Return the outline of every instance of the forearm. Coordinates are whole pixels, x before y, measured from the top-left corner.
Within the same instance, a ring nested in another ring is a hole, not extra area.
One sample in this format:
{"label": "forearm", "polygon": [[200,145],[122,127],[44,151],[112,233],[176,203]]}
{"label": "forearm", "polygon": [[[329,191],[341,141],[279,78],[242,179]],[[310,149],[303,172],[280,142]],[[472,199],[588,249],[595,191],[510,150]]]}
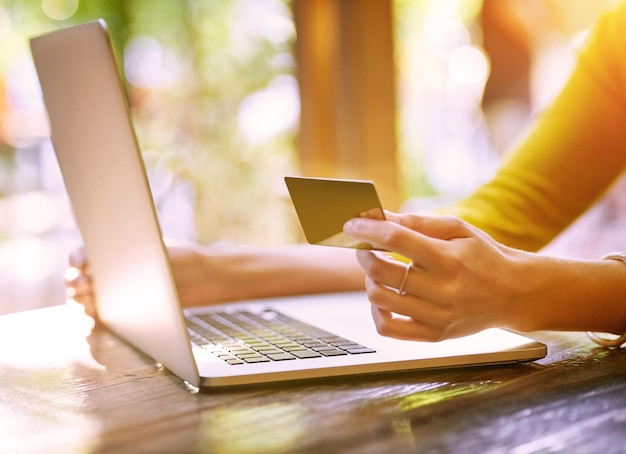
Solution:
{"label": "forearm", "polygon": [[548,330],[587,331],[599,331],[620,334],[626,332],[626,266],[618,261],[608,260],[568,260],[529,254],[529,258],[522,266],[522,270],[515,278],[519,292],[512,302],[508,326],[521,331]]}
{"label": "forearm", "polygon": [[360,290],[364,290],[364,274],[356,261],[354,250],[348,249],[303,245],[294,245],[274,248],[263,247],[255,248],[249,247],[214,249],[205,256],[207,264],[217,259],[220,263],[220,273],[225,281],[219,287],[227,290],[223,295],[213,295],[219,300],[234,300],[303,294]]}

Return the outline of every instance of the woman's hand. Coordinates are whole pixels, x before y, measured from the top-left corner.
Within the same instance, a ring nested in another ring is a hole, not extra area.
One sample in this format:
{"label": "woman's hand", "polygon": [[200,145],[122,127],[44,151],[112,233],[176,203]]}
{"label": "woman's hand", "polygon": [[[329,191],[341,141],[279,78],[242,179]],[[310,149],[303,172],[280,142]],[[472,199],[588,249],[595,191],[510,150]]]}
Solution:
{"label": "woman's hand", "polygon": [[[240,265],[239,255],[232,248],[206,247],[196,243],[179,241],[166,241],[171,267],[181,306],[190,307],[234,300],[247,296],[241,289],[242,274],[244,270]],[[69,259],[70,266],[66,272],[66,285],[68,297],[84,306],[87,314],[95,318],[96,314],[96,301],[87,259],[84,250],[80,248],[71,253]]]}
{"label": "woman's hand", "polygon": [[[217,258],[211,262],[207,253],[208,248],[203,247],[194,243],[172,242],[168,246],[168,253],[180,301],[183,306],[194,306],[216,302],[220,298],[227,300],[227,293],[219,290],[223,287],[215,284],[218,275],[222,277],[215,262]],[[96,301],[88,262],[83,249],[79,248],[71,253],[69,259],[69,267],[66,271],[65,278],[67,294],[68,298],[84,306],[86,313],[95,319],[97,315],[96,308]],[[209,277],[214,270],[213,279]]]}
{"label": "woman's hand", "polygon": [[87,315],[97,321],[97,315],[95,299],[92,286],[91,277],[83,249],[79,248],[71,253],[69,259],[69,266],[65,273],[66,292],[68,300],[72,300],[82,305]]}
{"label": "woman's hand", "polygon": [[[171,267],[181,304],[188,307],[202,305],[231,300],[237,297],[236,293],[228,290],[233,284],[234,276],[228,276],[224,266],[219,265],[221,254],[216,250],[209,253],[209,248],[191,242],[169,241],[167,246]],[[87,314],[96,318],[96,301],[87,259],[81,247],[71,253],[69,259],[70,266],[65,273],[67,297],[84,306]]]}
{"label": "woman's hand", "polygon": [[[277,247],[225,246],[203,246],[193,242],[166,241],[171,266],[181,305],[185,307],[214,304],[219,302],[301,294],[359,290],[363,288],[363,274],[351,250],[340,248],[326,248],[307,245],[290,245]],[[66,285],[68,297],[83,305],[88,314],[95,317],[96,301],[87,259],[81,248],[70,254],[70,266],[66,273]]]}
{"label": "woman's hand", "polygon": [[[467,335],[492,326],[511,327],[519,315],[516,311],[516,301],[522,298],[524,282],[520,282],[519,264],[530,258],[530,254],[503,246],[484,233],[457,218],[446,216],[423,216],[412,214],[386,213],[387,221],[358,218],[348,221],[344,228],[345,233],[359,240],[370,242],[384,250],[396,252],[411,260],[411,264],[392,259],[385,253],[361,250],[357,252],[357,258],[366,275],[366,288],[372,307],[372,314],[378,330],[382,335],[401,339],[435,341]],[[402,293],[397,292],[403,282]]]}

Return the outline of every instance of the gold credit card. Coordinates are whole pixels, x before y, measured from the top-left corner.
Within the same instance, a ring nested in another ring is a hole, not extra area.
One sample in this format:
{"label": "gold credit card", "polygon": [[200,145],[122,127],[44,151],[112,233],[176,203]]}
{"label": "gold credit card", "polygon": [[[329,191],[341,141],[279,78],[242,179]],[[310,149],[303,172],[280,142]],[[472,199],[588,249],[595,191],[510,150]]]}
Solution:
{"label": "gold credit card", "polygon": [[312,244],[359,249],[377,249],[370,244],[356,240],[343,233],[343,225],[350,219],[357,217],[363,217],[384,220],[384,213],[374,185],[372,181],[299,177],[287,176],[285,181],[307,241]]}

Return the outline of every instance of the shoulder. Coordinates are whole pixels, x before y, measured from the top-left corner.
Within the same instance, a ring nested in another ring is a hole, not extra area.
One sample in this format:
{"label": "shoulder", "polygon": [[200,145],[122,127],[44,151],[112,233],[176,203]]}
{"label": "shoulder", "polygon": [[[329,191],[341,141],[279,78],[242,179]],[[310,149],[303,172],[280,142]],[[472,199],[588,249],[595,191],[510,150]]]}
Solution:
{"label": "shoulder", "polygon": [[619,3],[605,11],[590,30],[580,50],[580,62],[597,80],[620,90],[626,89],[626,1],[620,1]]}
{"label": "shoulder", "polygon": [[590,31],[582,50],[587,51],[599,47],[609,47],[613,45],[624,45],[626,42],[626,35],[624,32],[626,24],[626,0],[618,3],[601,14],[594,26]]}

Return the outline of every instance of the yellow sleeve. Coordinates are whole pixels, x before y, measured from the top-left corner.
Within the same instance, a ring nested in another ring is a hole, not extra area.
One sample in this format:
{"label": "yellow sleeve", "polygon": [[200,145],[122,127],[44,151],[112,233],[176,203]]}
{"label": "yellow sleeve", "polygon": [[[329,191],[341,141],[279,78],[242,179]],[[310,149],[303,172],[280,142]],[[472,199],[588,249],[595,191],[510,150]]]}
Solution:
{"label": "yellow sleeve", "polygon": [[492,181],[482,186],[473,194],[453,207],[444,208],[443,212],[457,215],[485,231],[504,244],[527,250],[537,250],[549,242],[595,202],[621,173],[626,163],[626,2],[602,16],[590,34],[569,81],[551,106],[537,118],[527,136],[512,152]]}

